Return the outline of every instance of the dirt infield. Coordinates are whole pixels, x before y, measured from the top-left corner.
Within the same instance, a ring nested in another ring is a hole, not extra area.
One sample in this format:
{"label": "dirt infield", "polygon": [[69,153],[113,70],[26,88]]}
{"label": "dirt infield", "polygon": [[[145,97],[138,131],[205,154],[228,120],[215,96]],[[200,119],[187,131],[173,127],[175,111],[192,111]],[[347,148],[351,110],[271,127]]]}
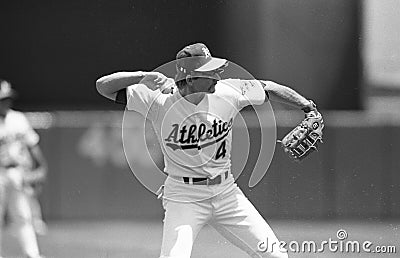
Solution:
{"label": "dirt infield", "polygon": [[[162,229],[160,222],[99,221],[60,221],[49,223],[49,231],[47,235],[39,238],[42,252],[49,258],[158,258],[160,248]],[[396,246],[396,253],[388,254],[368,253],[361,251],[360,253],[352,252],[348,253],[339,251],[331,252],[326,244],[324,252],[295,252],[289,251],[289,257],[301,258],[312,257],[324,258],[343,257],[399,257],[400,249],[400,221],[392,222],[362,221],[338,221],[324,222],[273,220],[269,222],[280,239],[288,243],[296,241],[301,246],[306,241],[314,241],[319,248],[322,241],[337,240],[337,231],[341,229],[346,231],[347,237],[344,241],[357,241],[361,243],[368,240],[374,244],[369,248],[372,249],[377,245],[384,246]],[[193,249],[192,258],[246,258],[246,254],[226,241],[215,231],[210,226],[201,231]],[[3,253],[5,257],[23,257],[15,240],[8,231],[3,234]],[[294,248],[295,244],[290,246]]]}

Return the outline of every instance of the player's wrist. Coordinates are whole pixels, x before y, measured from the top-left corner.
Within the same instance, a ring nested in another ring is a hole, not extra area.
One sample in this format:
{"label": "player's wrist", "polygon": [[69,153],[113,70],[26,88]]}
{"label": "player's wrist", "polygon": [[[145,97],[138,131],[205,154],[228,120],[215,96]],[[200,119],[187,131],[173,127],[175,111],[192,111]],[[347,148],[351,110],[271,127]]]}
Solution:
{"label": "player's wrist", "polygon": [[312,100],[308,100],[308,103],[301,108],[305,113],[308,113],[313,111],[317,111],[317,109],[316,105]]}
{"label": "player's wrist", "polygon": [[146,76],[146,72],[142,71],[137,71],[136,73],[135,71],[134,77],[136,77],[140,79],[140,80],[144,78]]}

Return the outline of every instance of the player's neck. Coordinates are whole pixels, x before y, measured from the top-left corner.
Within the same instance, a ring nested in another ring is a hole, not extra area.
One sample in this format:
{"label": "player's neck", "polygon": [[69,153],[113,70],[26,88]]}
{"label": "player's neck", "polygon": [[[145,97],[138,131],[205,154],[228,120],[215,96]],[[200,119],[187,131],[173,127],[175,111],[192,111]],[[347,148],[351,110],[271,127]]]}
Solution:
{"label": "player's neck", "polygon": [[202,101],[205,96],[205,93],[203,92],[198,92],[194,93],[189,91],[188,88],[184,88],[184,89],[179,90],[180,95],[186,100],[191,103],[195,105],[197,105]]}

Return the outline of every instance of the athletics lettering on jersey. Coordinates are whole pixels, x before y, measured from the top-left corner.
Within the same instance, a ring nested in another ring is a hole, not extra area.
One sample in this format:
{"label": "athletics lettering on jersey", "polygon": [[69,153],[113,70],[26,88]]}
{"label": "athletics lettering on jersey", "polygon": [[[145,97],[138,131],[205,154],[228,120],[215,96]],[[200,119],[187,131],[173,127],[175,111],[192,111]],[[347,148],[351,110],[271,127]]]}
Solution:
{"label": "athletics lettering on jersey", "polygon": [[228,135],[232,128],[233,122],[233,117],[228,122],[220,120],[214,119],[211,128],[207,128],[206,123],[200,123],[199,125],[193,124],[188,127],[186,124],[179,128],[179,124],[172,124],[172,129],[167,138],[165,138],[166,146],[170,147],[172,150],[181,149],[192,149],[196,148],[200,150],[201,149],[216,143],[224,139]]}
{"label": "athletics lettering on jersey", "polygon": [[150,121],[161,145],[165,166],[164,171],[170,175],[196,177],[208,176],[213,177],[224,171],[229,170],[231,165],[231,151],[232,143],[233,119],[242,108],[248,105],[257,105],[265,102],[265,93],[260,84],[250,83],[246,80],[234,79],[219,80],[213,94],[207,94],[197,106],[190,103],[176,91],[172,94],[161,94],[159,90],[153,91],[143,84],[131,85],[127,90],[127,109],[137,111]]}

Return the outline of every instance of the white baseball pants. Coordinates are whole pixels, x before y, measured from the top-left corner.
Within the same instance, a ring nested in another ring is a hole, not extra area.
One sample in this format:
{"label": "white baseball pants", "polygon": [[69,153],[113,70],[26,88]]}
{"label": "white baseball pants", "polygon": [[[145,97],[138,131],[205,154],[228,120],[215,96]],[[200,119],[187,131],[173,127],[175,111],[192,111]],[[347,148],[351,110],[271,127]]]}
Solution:
{"label": "white baseball pants", "polygon": [[[228,178],[219,185],[196,185],[186,184],[182,181],[168,177],[165,183],[163,202],[165,212],[161,253],[160,258],[190,258],[194,240],[201,229],[204,225],[208,224],[213,227],[230,242],[244,251],[251,257],[276,257],[283,258],[289,256],[279,249],[279,242],[271,228],[234,182],[233,176],[230,174]],[[270,246],[267,250],[265,247],[265,242]],[[206,249],[203,257],[207,257]]]}
{"label": "white baseball pants", "polygon": [[[14,179],[19,171],[9,169],[7,172],[2,171],[0,175],[0,248],[1,246],[1,238],[3,223],[3,219],[6,211],[7,211],[16,235],[25,254],[30,257],[39,257],[39,250],[36,235],[33,229],[31,212],[28,199],[21,186]],[[0,257],[1,255],[1,247],[0,249]]]}

